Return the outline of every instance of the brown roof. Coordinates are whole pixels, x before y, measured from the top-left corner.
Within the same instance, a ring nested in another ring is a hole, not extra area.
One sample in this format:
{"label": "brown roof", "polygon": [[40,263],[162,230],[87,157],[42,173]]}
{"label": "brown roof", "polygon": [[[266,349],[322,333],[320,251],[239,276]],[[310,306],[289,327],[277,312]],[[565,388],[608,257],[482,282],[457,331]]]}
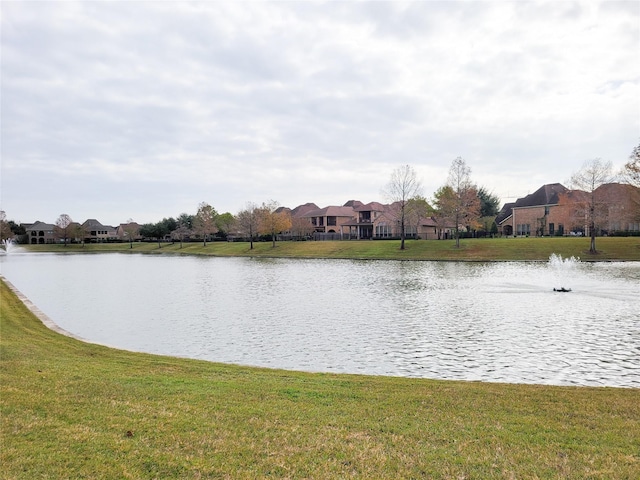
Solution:
{"label": "brown roof", "polygon": [[517,208],[558,204],[558,195],[569,190],[560,183],[556,183],[554,184],[548,184],[541,187],[533,193],[517,200],[513,208]]}
{"label": "brown roof", "polygon": [[334,216],[339,217],[352,217],[354,213],[354,209],[352,207],[338,206],[329,206],[324,208],[309,211],[302,216],[307,217]]}

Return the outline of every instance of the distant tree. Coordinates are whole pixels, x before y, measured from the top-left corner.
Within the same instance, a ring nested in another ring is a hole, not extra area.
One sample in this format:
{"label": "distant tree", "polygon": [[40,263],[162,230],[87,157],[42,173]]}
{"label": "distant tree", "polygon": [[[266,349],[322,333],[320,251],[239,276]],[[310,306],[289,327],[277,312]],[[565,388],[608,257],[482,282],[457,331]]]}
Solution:
{"label": "distant tree", "polygon": [[167,217],[169,218],[163,218],[161,222],[166,230],[167,234],[173,231],[178,227],[178,223],[176,219],[172,217]]}
{"label": "distant tree", "polygon": [[133,241],[139,234],[140,229],[139,225],[130,218],[127,222],[123,227],[124,235],[129,241],[131,250],[133,247]]}
{"label": "distant tree", "polygon": [[206,246],[207,237],[217,232],[216,221],[218,215],[214,207],[205,202],[201,202],[194,219],[194,231],[203,236],[203,246]]}
{"label": "distant tree", "polygon": [[500,203],[500,199],[494,195],[488,192],[488,190],[484,187],[480,187],[477,191],[478,197],[480,201],[480,217],[494,217],[498,214],[499,210]]}
{"label": "distant tree", "polygon": [[57,239],[63,240],[65,248],[69,239],[72,235],[73,225],[73,221],[68,214],[61,214],[56,221],[54,227],[54,235]]}
{"label": "distant tree", "polygon": [[19,224],[12,220],[9,220],[8,222],[10,229],[14,236],[22,236],[26,235],[26,231],[25,227],[21,224]]}
{"label": "distant tree", "polygon": [[407,202],[406,208],[407,212],[406,217],[407,225],[412,225],[417,233],[421,221],[426,218],[430,217],[434,214],[434,210],[425,197],[417,195]]}
{"label": "distant tree", "polygon": [[300,239],[305,238],[313,234],[315,228],[312,224],[309,218],[301,217],[291,217],[291,231],[292,237]]}
{"label": "distant tree", "polygon": [[259,207],[255,204],[251,202],[248,202],[243,210],[238,213],[235,218],[235,228],[242,234],[248,237],[250,242],[250,249],[254,249],[253,242],[254,236],[257,234],[260,220],[259,215]]}
{"label": "distant tree", "polygon": [[169,235],[173,243],[174,237],[172,234],[178,227],[178,221],[172,217],[164,218],[159,222],[159,228],[161,229],[162,237],[163,238]]}
{"label": "distant tree", "polygon": [[279,203],[271,199],[269,202],[263,203],[259,209],[259,215],[258,232],[263,235],[270,235],[272,240],[272,247],[275,248],[276,244],[276,238],[278,234],[291,228],[291,217],[289,213],[285,211],[279,211]]}
{"label": "distant tree", "polygon": [[448,219],[453,223],[456,242],[456,247],[460,247],[460,227],[464,226],[468,228],[473,226],[477,223],[480,216],[480,201],[476,187],[471,181],[470,176],[470,169],[462,157],[457,157],[452,163],[449,173],[447,184],[436,193],[436,204],[441,218]]}
{"label": "distant tree", "polygon": [[235,222],[234,216],[230,212],[226,212],[217,216],[216,222],[216,226],[218,230],[223,237],[227,237],[231,231]]}
{"label": "distant tree", "polygon": [[409,211],[410,201],[422,194],[422,186],[414,169],[409,165],[404,165],[395,169],[392,173],[389,182],[383,190],[383,194],[390,201],[398,205],[398,215],[400,224],[401,250],[405,249],[406,228],[407,218]]}
{"label": "distant tree", "polygon": [[80,239],[83,249],[85,245],[85,241],[88,235],[88,231],[86,227],[79,223],[74,222],[72,225],[72,230],[73,228],[72,234],[74,238],[79,239]]}
{"label": "distant tree", "polygon": [[161,241],[168,232],[165,224],[161,222],[154,223],[149,223],[145,224],[140,227],[140,235],[145,238],[149,238],[156,239],[158,243],[158,248],[161,248]]}
{"label": "distant tree", "polygon": [[640,187],[640,144],[635,147],[629,157],[628,161],[625,165],[623,169],[622,176],[628,183],[637,187]]}
{"label": "distant tree", "polygon": [[192,230],[193,220],[193,216],[183,213],[177,218],[177,227],[172,232],[172,238],[177,238],[180,242],[180,248],[183,248],[183,242],[185,238],[191,234]]}
{"label": "distant tree", "polygon": [[3,241],[12,238],[12,232],[10,227],[10,223],[7,220],[5,211],[0,210],[0,241]]}
{"label": "distant tree", "polygon": [[453,225],[454,220],[448,217],[448,216],[454,208],[447,208],[447,205],[454,203],[454,193],[452,188],[448,185],[444,185],[437,190],[434,194],[433,202],[434,208],[434,216],[438,229],[438,239],[445,238],[443,234],[444,229]]}
{"label": "distant tree", "polygon": [[608,200],[602,197],[595,191],[601,186],[611,182],[613,178],[611,162],[605,162],[598,158],[584,162],[582,169],[572,175],[571,180],[572,188],[586,192],[585,201],[576,203],[576,207],[579,215],[586,219],[587,224],[590,236],[590,247],[589,252],[593,254],[597,253],[596,242],[597,228],[600,220],[605,216],[608,209]]}
{"label": "distant tree", "polygon": [[193,229],[194,220],[195,216],[190,214],[184,213],[182,213],[178,216],[177,221],[179,226],[183,226],[187,228],[189,230]]}

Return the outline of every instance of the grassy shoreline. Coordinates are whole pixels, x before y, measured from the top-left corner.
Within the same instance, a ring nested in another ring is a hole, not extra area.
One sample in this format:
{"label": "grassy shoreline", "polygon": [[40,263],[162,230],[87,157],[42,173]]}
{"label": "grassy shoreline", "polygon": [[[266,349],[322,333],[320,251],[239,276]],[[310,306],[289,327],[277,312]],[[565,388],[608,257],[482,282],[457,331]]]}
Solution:
{"label": "grassy shoreline", "polygon": [[511,478],[634,478],[640,470],[640,390],[634,389],[498,384],[383,377],[305,373],[244,367],[122,351],[79,341],[47,329],[6,286],[0,281],[0,408],[2,477],[8,479],[57,478]]}
{"label": "grassy shoreline", "polygon": [[[47,329],[0,281],[0,401],[3,478],[548,478],[632,478],[640,469],[640,390],[632,389],[499,384],[348,375],[315,374],[243,367],[121,351],[79,341]],[[410,241],[402,252],[397,241],[306,242],[256,243],[253,251],[247,243],[171,244],[143,243],[127,244],[21,246],[30,252],[88,253],[108,252],[189,255],[463,261],[547,261],[552,253],[588,261],[640,261],[640,238],[598,238],[599,255],[588,255],[588,239],[571,238],[525,239],[468,239],[457,250],[452,241]]]}
{"label": "grassy shoreline", "polygon": [[246,242],[209,242],[206,247],[199,243],[186,243],[182,246],[178,243],[162,243],[160,249],[157,243],[134,243],[132,249],[128,243],[73,245],[33,245],[19,247],[28,251],[39,252],[91,253],[98,252],[142,253],[226,256],[238,256],[306,258],[367,259],[471,261],[547,261],[553,252],[565,258],[578,257],[583,261],[640,261],[640,237],[603,237],[597,239],[598,255],[588,253],[589,239],[570,237],[539,238],[462,239],[460,248],[456,248],[454,240],[427,240],[407,241],[405,251],[399,250],[399,241],[391,240],[280,242],[273,248],[270,242],[256,242],[252,251]]}

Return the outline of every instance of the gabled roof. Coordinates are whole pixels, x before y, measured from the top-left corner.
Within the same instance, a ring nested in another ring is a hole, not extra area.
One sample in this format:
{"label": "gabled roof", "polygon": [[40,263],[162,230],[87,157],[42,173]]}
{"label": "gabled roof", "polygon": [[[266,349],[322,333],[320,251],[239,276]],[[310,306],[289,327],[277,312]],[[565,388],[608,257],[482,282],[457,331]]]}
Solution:
{"label": "gabled roof", "polygon": [[558,204],[560,194],[566,194],[569,190],[560,183],[545,184],[533,193],[518,199],[516,202],[506,203],[502,208],[496,217],[496,224],[499,225],[503,223],[512,216],[514,208],[525,208],[529,207],[553,205]]}
{"label": "gabled roof", "polygon": [[378,202],[371,202],[367,204],[354,207],[354,211],[360,212],[371,211],[379,211],[381,212],[386,210],[385,206],[382,204]]}
{"label": "gabled roof", "polygon": [[554,205],[558,203],[560,193],[565,193],[569,190],[560,183],[555,183],[553,184],[548,184],[541,187],[533,193],[517,200],[512,208],[519,208],[550,205]]}
{"label": "gabled roof", "polygon": [[25,230],[52,230],[56,227],[52,224],[48,224],[40,221],[36,221],[34,224],[30,225],[25,225]]}
{"label": "gabled roof", "polygon": [[512,210],[514,205],[515,207],[515,202],[511,202],[505,204],[497,215],[495,221],[497,225],[499,225],[510,218],[512,215]]}
{"label": "gabled roof", "polygon": [[84,227],[90,228],[101,227],[105,227],[96,219],[88,219],[81,225]]}
{"label": "gabled roof", "polygon": [[306,216],[306,213],[312,210],[315,210],[319,208],[315,203],[305,203],[307,204],[297,206],[290,212],[293,217],[299,217]]}
{"label": "gabled roof", "polygon": [[352,217],[354,213],[354,209],[352,207],[338,206],[329,206],[321,209],[317,209],[309,211],[302,216],[307,217],[322,217],[326,216],[347,217]]}

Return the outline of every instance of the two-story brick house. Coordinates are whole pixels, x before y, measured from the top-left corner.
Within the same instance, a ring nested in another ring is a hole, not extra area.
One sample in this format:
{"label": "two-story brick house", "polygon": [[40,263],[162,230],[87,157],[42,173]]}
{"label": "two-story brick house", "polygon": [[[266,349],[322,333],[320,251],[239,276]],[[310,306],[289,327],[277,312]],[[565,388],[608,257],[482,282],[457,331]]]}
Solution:
{"label": "two-story brick house", "polygon": [[[574,232],[589,235],[587,213],[591,194],[578,190],[570,190],[558,183],[544,185],[534,192],[512,203],[505,204],[495,220],[501,234],[508,236],[543,236],[564,235]],[[597,214],[597,224],[601,234],[616,231],[639,231],[638,204],[637,199],[640,195],[640,189],[626,184],[610,183],[601,186],[594,191]]]}

